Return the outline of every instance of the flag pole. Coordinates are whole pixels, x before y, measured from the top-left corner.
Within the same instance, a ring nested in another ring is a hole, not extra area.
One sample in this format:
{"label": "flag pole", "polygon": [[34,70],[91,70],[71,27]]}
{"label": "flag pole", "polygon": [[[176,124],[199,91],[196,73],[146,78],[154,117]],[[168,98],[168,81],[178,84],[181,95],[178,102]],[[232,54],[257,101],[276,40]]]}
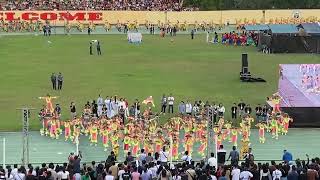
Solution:
{"label": "flag pole", "polygon": [[217,142],[218,135],[215,135],[215,148],[216,162],[217,166],[218,164],[218,153],[217,155],[218,151]]}
{"label": "flag pole", "polygon": [[76,140],[76,154],[78,157],[79,153],[79,137],[77,137]]}
{"label": "flag pole", "polygon": [[5,164],[6,160],[6,146],[5,148],[6,144],[6,140],[7,139],[3,138],[3,168],[7,167],[5,166],[6,162]]}
{"label": "flag pole", "polygon": [[170,136],[170,167],[172,164],[173,158],[172,156],[173,152],[172,154],[173,147],[172,149],[173,145],[173,139],[171,134]]}

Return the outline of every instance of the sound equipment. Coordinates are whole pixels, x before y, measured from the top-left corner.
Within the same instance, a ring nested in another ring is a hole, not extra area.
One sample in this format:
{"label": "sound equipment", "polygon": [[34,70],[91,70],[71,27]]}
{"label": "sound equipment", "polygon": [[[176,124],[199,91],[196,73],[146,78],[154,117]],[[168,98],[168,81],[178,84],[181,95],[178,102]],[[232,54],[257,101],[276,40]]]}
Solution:
{"label": "sound equipment", "polygon": [[250,71],[249,73],[248,60],[248,54],[244,53],[243,55],[242,53],[242,66],[240,74],[240,80],[244,81],[245,80],[249,79],[251,76]]}
{"label": "sound equipment", "polygon": [[244,54],[246,53],[242,54],[242,68],[247,67],[248,67],[248,54]]}
{"label": "sound equipment", "polygon": [[249,70],[248,58],[248,54],[244,53],[243,55],[242,53],[242,64],[240,74],[240,80],[243,82],[267,82],[264,79],[260,78],[255,78],[251,77],[251,74]]}

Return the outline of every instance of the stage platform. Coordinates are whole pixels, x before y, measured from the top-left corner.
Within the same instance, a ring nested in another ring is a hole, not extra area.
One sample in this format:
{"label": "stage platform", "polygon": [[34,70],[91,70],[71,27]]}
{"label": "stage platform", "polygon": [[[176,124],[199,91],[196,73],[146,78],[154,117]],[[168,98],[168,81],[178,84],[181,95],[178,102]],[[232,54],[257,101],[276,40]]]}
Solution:
{"label": "stage platform", "polygon": [[294,120],[292,124],[293,127],[320,127],[320,68],[320,64],[281,64],[282,73],[279,80],[279,89],[278,91],[282,99],[280,104],[281,110],[289,114]]}

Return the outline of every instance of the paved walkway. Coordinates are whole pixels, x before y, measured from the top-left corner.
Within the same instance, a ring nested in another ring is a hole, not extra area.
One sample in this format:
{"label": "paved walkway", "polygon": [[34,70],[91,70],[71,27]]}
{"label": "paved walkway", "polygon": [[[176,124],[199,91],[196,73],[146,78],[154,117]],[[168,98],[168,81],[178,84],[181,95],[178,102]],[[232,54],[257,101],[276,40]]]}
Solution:
{"label": "paved walkway", "polygon": [[[305,159],[305,154],[309,154],[312,157],[316,156],[320,157],[320,151],[319,153],[320,146],[318,138],[320,134],[320,129],[290,129],[288,135],[279,137],[279,140],[273,140],[268,133],[266,137],[267,139],[266,144],[260,144],[258,141],[258,133],[255,128],[252,132],[251,139],[253,151],[255,155],[255,160],[262,160],[281,159],[282,151],[286,149],[293,153],[295,159],[296,158]],[[52,140],[47,137],[42,136],[37,132],[30,132],[30,162],[35,163],[50,162],[61,163],[66,161],[69,153],[75,151],[75,145],[70,142],[65,142],[63,138],[56,140]],[[22,133],[16,132],[0,132],[0,141],[4,136],[6,139],[6,163],[12,164],[13,163],[20,163],[22,155]],[[110,151],[104,152],[101,142],[97,147],[91,146],[89,144],[88,137],[81,137],[79,149],[83,152],[83,161],[90,162],[93,160],[98,161],[105,160]],[[199,160],[201,159],[197,153],[197,149],[200,144],[196,142],[194,152],[192,156],[194,160]],[[2,164],[2,144],[0,143],[0,164]],[[231,144],[227,142],[224,142],[227,150],[231,150]],[[121,150],[119,160],[123,161],[124,157]],[[182,145],[180,149],[181,153],[183,150]]]}

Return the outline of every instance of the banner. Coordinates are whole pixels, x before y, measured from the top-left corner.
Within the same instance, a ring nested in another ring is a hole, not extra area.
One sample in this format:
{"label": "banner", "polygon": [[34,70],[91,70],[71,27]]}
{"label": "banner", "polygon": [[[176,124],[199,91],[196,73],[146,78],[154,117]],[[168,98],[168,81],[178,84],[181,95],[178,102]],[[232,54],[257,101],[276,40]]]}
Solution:
{"label": "banner", "polygon": [[48,22],[54,25],[63,26],[67,24],[75,25],[82,24],[127,24],[138,25],[155,24],[159,25],[167,23],[170,24],[220,24],[245,24],[268,23],[288,23],[311,22],[317,22],[320,18],[320,9],[307,10],[303,9],[301,10],[247,10],[203,11],[183,11],[179,12],[149,11],[0,11],[0,19],[6,22],[19,20],[26,21],[37,21]]}

